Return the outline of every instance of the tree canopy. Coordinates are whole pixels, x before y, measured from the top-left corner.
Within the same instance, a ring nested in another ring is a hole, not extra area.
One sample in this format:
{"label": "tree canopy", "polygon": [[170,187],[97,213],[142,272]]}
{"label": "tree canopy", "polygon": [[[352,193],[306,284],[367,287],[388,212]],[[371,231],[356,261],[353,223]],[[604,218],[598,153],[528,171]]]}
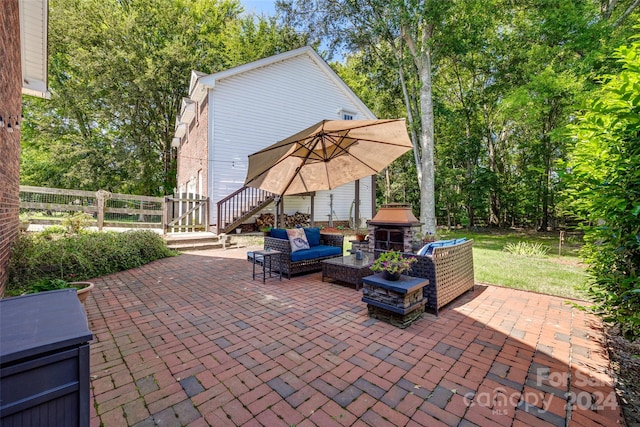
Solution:
{"label": "tree canopy", "polygon": [[[504,1],[480,2],[453,2],[441,9],[438,2],[419,2],[421,8],[435,8],[421,17],[441,16],[447,27],[431,27],[430,53],[432,77],[433,116],[434,150],[433,166],[426,158],[415,156],[416,168],[399,168],[402,173],[416,174],[403,182],[420,182],[420,170],[432,169],[435,173],[435,210],[440,225],[527,226],[547,230],[574,219],[560,195],[564,184],[557,176],[567,155],[568,140],[565,130],[582,101],[593,88],[597,75],[611,68],[610,54],[616,46],[631,34],[635,6],[633,2],[532,2],[516,3]],[[421,73],[409,48],[399,49],[405,41],[400,25],[389,31],[386,44],[371,35],[371,28],[341,27],[335,31],[323,30],[319,15],[309,19],[300,2],[280,2],[283,10],[300,19],[285,21],[305,27],[319,38],[328,38],[341,47],[349,63],[354,64],[367,81],[352,81],[349,73],[342,74],[379,116],[395,115],[409,117],[415,145],[424,129]],[[425,194],[424,189],[397,192],[386,186],[386,178],[380,177],[383,198],[412,203],[417,215],[424,206],[424,200],[405,197]],[[389,7],[404,17],[411,2],[364,2],[371,8],[377,8],[380,19],[390,14]],[[388,109],[390,98],[396,108]]]}
{"label": "tree canopy", "polygon": [[132,194],[159,195],[172,193],[175,186],[175,159],[170,145],[182,98],[187,95],[189,72],[195,70],[211,73],[305,45],[305,37],[277,24],[274,18],[242,15],[242,8],[238,0],[134,0],[51,0],[49,11],[49,65],[51,100],[44,101],[25,97],[21,181],[26,184],[93,190],[98,188]]}

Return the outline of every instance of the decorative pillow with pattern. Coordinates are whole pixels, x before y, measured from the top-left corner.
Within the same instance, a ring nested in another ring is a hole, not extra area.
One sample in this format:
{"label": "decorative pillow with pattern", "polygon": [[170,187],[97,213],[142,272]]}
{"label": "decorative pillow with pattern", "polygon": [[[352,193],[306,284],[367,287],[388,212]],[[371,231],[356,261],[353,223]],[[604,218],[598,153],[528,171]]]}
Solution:
{"label": "decorative pillow with pattern", "polygon": [[294,252],[305,249],[310,249],[310,246],[303,228],[296,228],[292,229],[287,229],[286,232],[291,245],[291,252]]}

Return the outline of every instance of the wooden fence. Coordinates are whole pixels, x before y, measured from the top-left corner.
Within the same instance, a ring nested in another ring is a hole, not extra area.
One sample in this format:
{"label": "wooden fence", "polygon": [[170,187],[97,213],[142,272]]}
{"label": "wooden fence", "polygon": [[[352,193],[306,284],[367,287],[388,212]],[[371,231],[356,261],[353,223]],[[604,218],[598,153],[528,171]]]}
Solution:
{"label": "wooden fence", "polygon": [[164,199],[160,197],[154,197],[113,193],[103,190],[99,190],[95,192],[76,190],[48,188],[44,187],[20,186],[20,208],[21,216],[26,215],[31,223],[38,224],[59,224],[68,214],[76,212],[84,212],[90,214],[94,220],[93,225],[101,229],[105,227],[143,228],[162,228],[166,223],[164,205]]}
{"label": "wooden fence", "polygon": [[172,196],[165,196],[164,201],[164,219],[165,217],[164,228],[165,232],[190,232],[209,231],[209,199],[190,193],[183,193]]}

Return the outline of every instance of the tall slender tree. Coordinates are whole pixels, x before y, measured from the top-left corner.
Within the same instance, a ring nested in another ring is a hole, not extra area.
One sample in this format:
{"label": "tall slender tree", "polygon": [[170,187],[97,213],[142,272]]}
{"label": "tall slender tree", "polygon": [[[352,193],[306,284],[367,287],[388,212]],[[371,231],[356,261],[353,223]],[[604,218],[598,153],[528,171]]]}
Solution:
{"label": "tall slender tree", "polygon": [[[362,49],[374,52],[381,49],[391,52],[395,69],[404,95],[408,119],[413,139],[415,158],[421,190],[420,217],[424,231],[436,232],[434,169],[434,131],[432,87],[432,57],[435,38],[448,8],[447,3],[433,1],[369,0],[365,1],[345,0],[334,1],[330,0],[283,0],[277,2],[279,10],[283,12],[284,22],[303,28],[316,38],[329,40],[330,46],[345,49]],[[411,60],[411,74],[415,74],[419,82],[418,113],[413,109],[415,93],[408,87],[405,69],[407,57]]]}

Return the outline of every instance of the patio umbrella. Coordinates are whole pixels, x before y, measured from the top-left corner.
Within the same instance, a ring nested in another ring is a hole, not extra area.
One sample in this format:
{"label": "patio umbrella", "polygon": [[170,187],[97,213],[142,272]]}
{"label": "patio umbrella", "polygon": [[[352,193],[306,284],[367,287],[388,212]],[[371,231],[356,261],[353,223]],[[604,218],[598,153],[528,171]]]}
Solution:
{"label": "patio umbrella", "polygon": [[394,160],[412,148],[412,144],[408,136],[404,119],[391,119],[387,120],[324,120],[288,138],[250,155],[246,182],[246,186],[262,189],[281,196],[299,194],[322,190],[329,190],[350,182],[378,173]]}

